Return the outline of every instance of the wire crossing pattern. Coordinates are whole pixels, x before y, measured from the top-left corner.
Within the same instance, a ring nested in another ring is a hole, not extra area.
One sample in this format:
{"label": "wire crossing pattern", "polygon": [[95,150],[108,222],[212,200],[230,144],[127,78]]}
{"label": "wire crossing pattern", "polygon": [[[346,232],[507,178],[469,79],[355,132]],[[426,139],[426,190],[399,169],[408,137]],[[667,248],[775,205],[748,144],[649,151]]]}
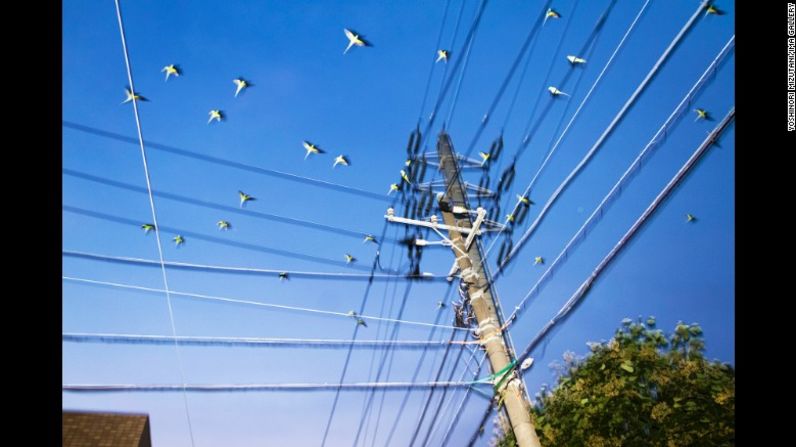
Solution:
{"label": "wire crossing pattern", "polygon": [[588,218],[517,306],[504,325],[504,329],[511,325],[525,307],[526,300],[538,293],[541,287],[550,277],[560,263],[567,259],[573,246],[584,238],[586,234],[600,219],[604,214],[605,210],[637,172],[646,158],[654,152],[664,140],[666,133],[674,125],[704,86],[706,81],[718,68],[727,55],[734,46],[734,34],[695,83],[659,129]]}
{"label": "wire crossing pattern", "polygon": [[[646,76],[598,139],[582,159],[552,194],[534,221],[517,242],[513,248],[506,256],[507,261],[514,257],[523,246],[527,240],[534,232],[550,208],[567,187],[583,169],[621,121],[627,112],[646,88],[669,57],[696,22],[704,8],[709,4],[709,0],[703,0],[694,13],[672,41]],[[494,280],[499,277],[507,264],[503,263],[498,268],[494,275]]]}
{"label": "wire crossing pattern", "polygon": [[[659,208],[670,194],[682,181],[711,146],[719,139],[721,135],[732,122],[735,115],[735,108],[734,106],[710,134],[706,138],[639,217],[602,260],[588,277],[583,282],[557,313],[537,334],[531,341],[523,352],[517,357],[517,361],[521,362],[528,357],[554,326],[568,315],[584,297],[598,278],[627,245],[647,221]],[[494,407],[490,404],[484,414],[479,427],[483,427]],[[474,443],[478,436],[478,429],[471,438],[470,445]]]}

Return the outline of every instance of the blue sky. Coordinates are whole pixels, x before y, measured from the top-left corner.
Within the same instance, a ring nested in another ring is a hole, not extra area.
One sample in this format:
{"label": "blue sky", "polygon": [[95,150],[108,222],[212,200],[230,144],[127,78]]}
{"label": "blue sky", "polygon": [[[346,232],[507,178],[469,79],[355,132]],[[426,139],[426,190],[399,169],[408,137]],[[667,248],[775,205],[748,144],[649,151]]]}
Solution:
{"label": "blue sky", "polygon": [[[379,235],[383,227],[388,188],[403,167],[407,137],[416,123],[446,2],[309,1],[149,1],[121,2],[136,89],[151,101],[139,104],[144,139],[204,154],[350,186],[383,195],[385,200],[365,198],[151,150],[147,152],[154,189],[236,208],[240,189],[258,198],[248,209]],[[609,339],[623,317],[656,315],[660,329],[671,330],[677,321],[699,322],[705,331],[708,357],[734,363],[734,127],[730,129],[597,283],[583,303],[533,356],[537,363],[524,377],[531,394],[555,380],[549,365],[569,350],[584,355],[587,341]],[[734,4],[719,1],[727,15],[702,17],[589,165],[556,204],[496,287],[504,309],[513,309],[545,269],[532,263],[536,255],[552,261],[734,32]],[[734,103],[734,57],[732,53],[664,143],[511,329],[518,351],[550,319]],[[362,272],[278,255],[257,248],[267,247],[340,261],[349,252],[368,268],[377,250],[359,239],[155,197],[159,225],[255,246],[251,249],[189,237],[180,249],[171,244],[172,232],[161,233],[166,261],[293,270]],[[63,3],[63,120],[132,137],[136,132],[131,104],[121,105],[127,80],[113,1]],[[196,446],[319,445],[334,393],[188,394]],[[537,183],[531,198],[542,204],[605,128],[698,5],[697,0],[652,3]],[[544,1],[494,0],[486,8],[448,131],[457,150],[465,151]],[[337,382],[346,350],[185,347],[180,350],[187,383],[240,383]],[[350,338],[354,320],[172,298],[179,335],[328,338]],[[555,0],[563,19],[545,23],[505,131],[505,155],[515,152],[534,102],[571,69],[564,57],[581,47],[608,1]],[[358,307],[366,287],[363,281],[291,280],[168,270],[169,286],[174,290],[345,312]],[[164,295],[63,282],[63,331],[171,334]],[[180,383],[173,346],[63,344],[63,383]],[[511,196],[525,187],[544,156],[562,113],[569,119],[640,8],[641,2],[617,1],[574,90],[576,75],[567,84],[573,97],[553,103],[519,164]],[[154,445],[190,446],[180,393],[63,394],[63,408],[149,412]],[[138,146],[63,127],[63,168],[138,186],[146,186]],[[157,260],[154,234],[145,236],[140,227],[63,211],[63,249]],[[63,175],[63,205],[145,223],[151,221],[147,195]],[[162,289],[160,269],[63,258],[63,275]],[[365,393],[342,393],[327,445],[350,445],[359,420]],[[445,284],[413,284],[403,318],[432,323],[446,288]],[[419,366],[420,351],[397,351],[389,380],[408,380],[418,366],[423,381],[437,368],[443,350],[433,350]],[[364,314],[395,315],[406,284],[374,283]],[[484,151],[498,134],[517,84],[518,71],[475,148]],[[487,402],[471,396],[450,445],[460,445],[469,437]],[[371,421],[366,443],[382,444],[404,392],[388,392],[376,441]],[[392,442],[407,444],[425,393],[414,391]],[[453,261],[450,250],[439,248],[425,251],[421,270],[444,275]],[[368,381],[373,351],[355,349],[346,382]],[[478,3],[466,0],[451,57],[451,69]],[[362,33],[375,47],[353,49],[344,56],[346,26]],[[462,0],[451,0],[441,46],[449,47]],[[382,245],[382,263],[406,268],[406,256],[391,244]],[[426,339],[429,328],[401,325],[399,339]],[[302,139],[315,142],[328,153],[303,159]],[[372,322],[359,338],[386,338],[386,326]],[[183,76],[165,81],[160,68],[173,62],[183,67]],[[437,97],[444,64],[433,65],[430,99]],[[249,78],[255,85],[235,99],[232,78]],[[694,121],[694,107],[709,109],[718,121]],[[207,125],[208,110],[222,108],[228,120]],[[331,168],[337,154],[347,154],[352,166]],[[221,218],[232,222],[232,231],[220,233],[214,224]],[[433,153],[438,121],[425,142]],[[391,224],[386,234],[400,238],[404,229]],[[686,213],[697,215],[696,224],[686,224]],[[551,82],[543,82],[552,60]],[[447,393],[458,403],[461,391]],[[553,53],[563,34],[561,53]],[[539,210],[533,207],[525,226]]]}

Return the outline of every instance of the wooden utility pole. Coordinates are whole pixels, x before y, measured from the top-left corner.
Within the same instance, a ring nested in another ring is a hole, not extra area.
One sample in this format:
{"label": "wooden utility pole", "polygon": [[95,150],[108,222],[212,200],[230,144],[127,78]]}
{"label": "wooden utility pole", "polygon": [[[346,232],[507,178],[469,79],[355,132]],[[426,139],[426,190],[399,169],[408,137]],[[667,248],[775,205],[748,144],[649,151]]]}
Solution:
{"label": "wooden utility pole", "polygon": [[[493,374],[500,374],[496,379],[496,392],[507,411],[509,420],[519,447],[541,447],[530,416],[530,406],[523,388],[522,382],[517,373],[518,365],[510,365],[512,361],[506,343],[496,309],[495,299],[491,293],[489,277],[482,263],[482,256],[479,243],[468,238],[454,228],[473,228],[466,196],[463,189],[457,161],[453,154],[453,150],[449,135],[443,132],[438,139],[437,149],[440,169],[443,173],[447,192],[440,199],[444,223],[448,226],[448,234],[462,279],[467,286],[471,305],[478,324],[477,333],[487,354]],[[455,215],[454,211],[464,211]]]}

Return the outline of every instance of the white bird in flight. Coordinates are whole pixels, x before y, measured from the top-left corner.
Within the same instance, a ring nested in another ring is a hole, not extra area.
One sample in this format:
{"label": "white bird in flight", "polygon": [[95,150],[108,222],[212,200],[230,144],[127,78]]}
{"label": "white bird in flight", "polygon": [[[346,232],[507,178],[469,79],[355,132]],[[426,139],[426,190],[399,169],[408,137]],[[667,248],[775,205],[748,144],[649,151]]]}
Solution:
{"label": "white bird in flight", "polygon": [[214,120],[220,122],[225,118],[224,114],[221,110],[217,109],[214,109],[209,112],[209,119],[207,123],[209,124]]}
{"label": "white bird in flight", "polygon": [[350,49],[354,45],[362,47],[372,47],[372,44],[364,39],[357,33],[351,30],[346,28],[344,32],[349,41],[349,43],[345,50],[343,54],[346,54]]}
{"label": "white bird in flight", "polygon": [[567,58],[571,65],[585,64],[586,60],[582,58],[573,55],[569,55],[565,58]]}
{"label": "white bird in flight", "polygon": [[165,77],[165,81],[168,81],[169,78],[172,74],[176,77],[180,76],[181,72],[181,70],[178,66],[174,64],[171,64],[166,66],[160,71],[166,73]]}
{"label": "white bird in flight", "polygon": [[336,157],[334,161],[333,168],[334,168],[339,164],[343,165],[344,166],[349,166],[350,163],[345,156],[341,154]]}
{"label": "white bird in flight", "polygon": [[240,92],[245,88],[252,86],[252,84],[240,77],[239,78],[233,79],[233,83],[237,86],[236,91],[234,96],[237,97]]}
{"label": "white bird in flight", "polygon": [[558,95],[570,96],[570,95],[561,91],[555,87],[554,86],[550,86],[549,85],[548,90],[552,96],[560,96]]}
{"label": "white bird in flight", "polygon": [[321,149],[314,144],[307,141],[303,141],[303,145],[306,151],[307,151],[304,158],[306,160],[310,154],[321,154],[325,153],[325,151]]}

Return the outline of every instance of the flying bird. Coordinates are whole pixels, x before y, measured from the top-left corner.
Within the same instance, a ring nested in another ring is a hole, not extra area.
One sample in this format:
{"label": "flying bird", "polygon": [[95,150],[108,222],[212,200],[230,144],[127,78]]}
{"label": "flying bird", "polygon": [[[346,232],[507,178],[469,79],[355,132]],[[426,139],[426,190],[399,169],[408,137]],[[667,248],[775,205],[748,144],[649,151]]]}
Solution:
{"label": "flying bird", "polygon": [[171,64],[166,66],[160,71],[166,73],[165,77],[165,81],[169,81],[168,80],[171,75],[173,75],[176,77],[180,76],[181,72],[180,68],[174,64]]}
{"label": "flying bird", "polygon": [[449,54],[449,50],[440,49],[436,51],[438,56],[435,62],[443,61],[447,63]]}
{"label": "flying bird", "polygon": [[535,204],[535,203],[526,196],[524,196],[516,195],[517,198],[519,202],[527,206]]}
{"label": "flying bird", "polygon": [[289,274],[286,272],[281,272],[280,271],[279,276],[280,281],[289,280]]}
{"label": "flying bird", "polygon": [[514,214],[512,213],[513,214],[508,214],[506,217],[506,221],[509,222],[513,222],[515,218]]}
{"label": "flying bird", "polygon": [[321,149],[312,143],[311,143],[307,141],[303,141],[303,145],[306,151],[307,151],[304,158],[306,160],[310,154],[321,154],[325,153],[325,151]]}
{"label": "flying bird", "polygon": [[489,159],[490,158],[490,154],[485,152],[480,152],[479,150],[479,155],[482,159],[481,167],[482,166],[484,166]]}
{"label": "flying bird", "polygon": [[390,188],[388,192],[388,194],[389,196],[392,192],[400,190],[400,188],[398,184],[394,183],[390,185]]}
{"label": "flying bird", "polygon": [[176,246],[178,247],[186,242],[182,235],[178,235],[174,237],[173,240],[174,241]]}
{"label": "flying bird", "polygon": [[151,231],[155,229],[155,226],[152,224],[146,223],[141,225],[141,227],[144,231],[146,235],[147,234]]}
{"label": "flying bird", "polygon": [[221,122],[225,117],[224,113],[220,110],[218,109],[214,109],[209,112],[209,117],[208,124],[209,124],[214,120]]}
{"label": "flying bird", "polygon": [[344,32],[349,41],[349,43],[345,50],[343,54],[345,54],[349,51],[351,47],[355,45],[361,47],[372,47],[372,44],[364,39],[358,34],[353,31],[348,29],[344,29]]}
{"label": "flying bird", "polygon": [[360,318],[361,317],[356,317],[356,319],[357,325],[362,326],[366,328],[368,327],[367,324],[364,319]]}
{"label": "flying bird", "polygon": [[561,91],[555,87],[553,86],[549,86],[547,90],[548,90],[553,97],[560,96],[558,95],[570,96],[570,95]]}
{"label": "flying bird", "polygon": [[341,154],[336,157],[334,161],[333,168],[334,168],[339,164],[345,166],[349,166],[350,164],[349,160],[343,155]]}
{"label": "flying bird", "polygon": [[694,215],[690,214],[686,214],[687,222],[695,222],[697,219]]}
{"label": "flying bird", "polygon": [[712,120],[712,118],[707,110],[698,108],[694,110],[697,115],[695,121],[697,121],[701,119],[706,120]]}
{"label": "flying bird", "polygon": [[372,242],[376,244],[378,244],[378,242],[374,236],[369,234],[365,236],[363,243]]}
{"label": "flying bird", "polygon": [[223,220],[219,220],[217,223],[218,229],[224,231],[231,229],[231,224],[227,221]]}
{"label": "flying bird", "polygon": [[400,172],[401,178],[409,184],[411,185],[412,183],[409,178],[405,170],[400,170]]}
{"label": "flying bird", "polygon": [[233,96],[237,97],[240,92],[245,88],[251,87],[253,85],[241,77],[238,78],[234,79],[233,80],[233,84],[234,82],[237,87],[236,88],[235,95]]}
{"label": "flying bird", "polygon": [[558,19],[561,17],[560,13],[551,8],[549,8],[546,13],[544,18],[543,25],[549,18]]}
{"label": "flying bird", "polygon": [[567,58],[571,65],[585,64],[586,60],[582,58],[573,55],[569,55],[565,58]]}
{"label": "flying bird", "polygon": [[256,200],[256,198],[245,193],[241,191],[237,191],[239,192],[240,203],[240,207],[244,207],[246,203],[246,202]]}
{"label": "flying bird", "polygon": [[357,259],[353,256],[347,253],[345,255],[346,263],[349,264],[351,263],[356,262]]}
{"label": "flying bird", "polygon": [[149,100],[139,94],[134,92],[130,89],[125,87],[126,99],[120,104],[124,104],[133,101],[147,101]]}
{"label": "flying bird", "polygon": [[713,14],[718,16],[726,14],[724,12],[724,11],[719,9],[712,5],[709,5],[706,10],[706,14],[704,15]]}
{"label": "flying bird", "polygon": [[544,260],[543,257],[539,256],[537,256],[534,261],[534,265],[543,264],[544,264]]}
{"label": "flying bird", "polygon": [[441,309],[446,307],[446,305],[444,301],[441,300],[437,302],[437,308]]}

